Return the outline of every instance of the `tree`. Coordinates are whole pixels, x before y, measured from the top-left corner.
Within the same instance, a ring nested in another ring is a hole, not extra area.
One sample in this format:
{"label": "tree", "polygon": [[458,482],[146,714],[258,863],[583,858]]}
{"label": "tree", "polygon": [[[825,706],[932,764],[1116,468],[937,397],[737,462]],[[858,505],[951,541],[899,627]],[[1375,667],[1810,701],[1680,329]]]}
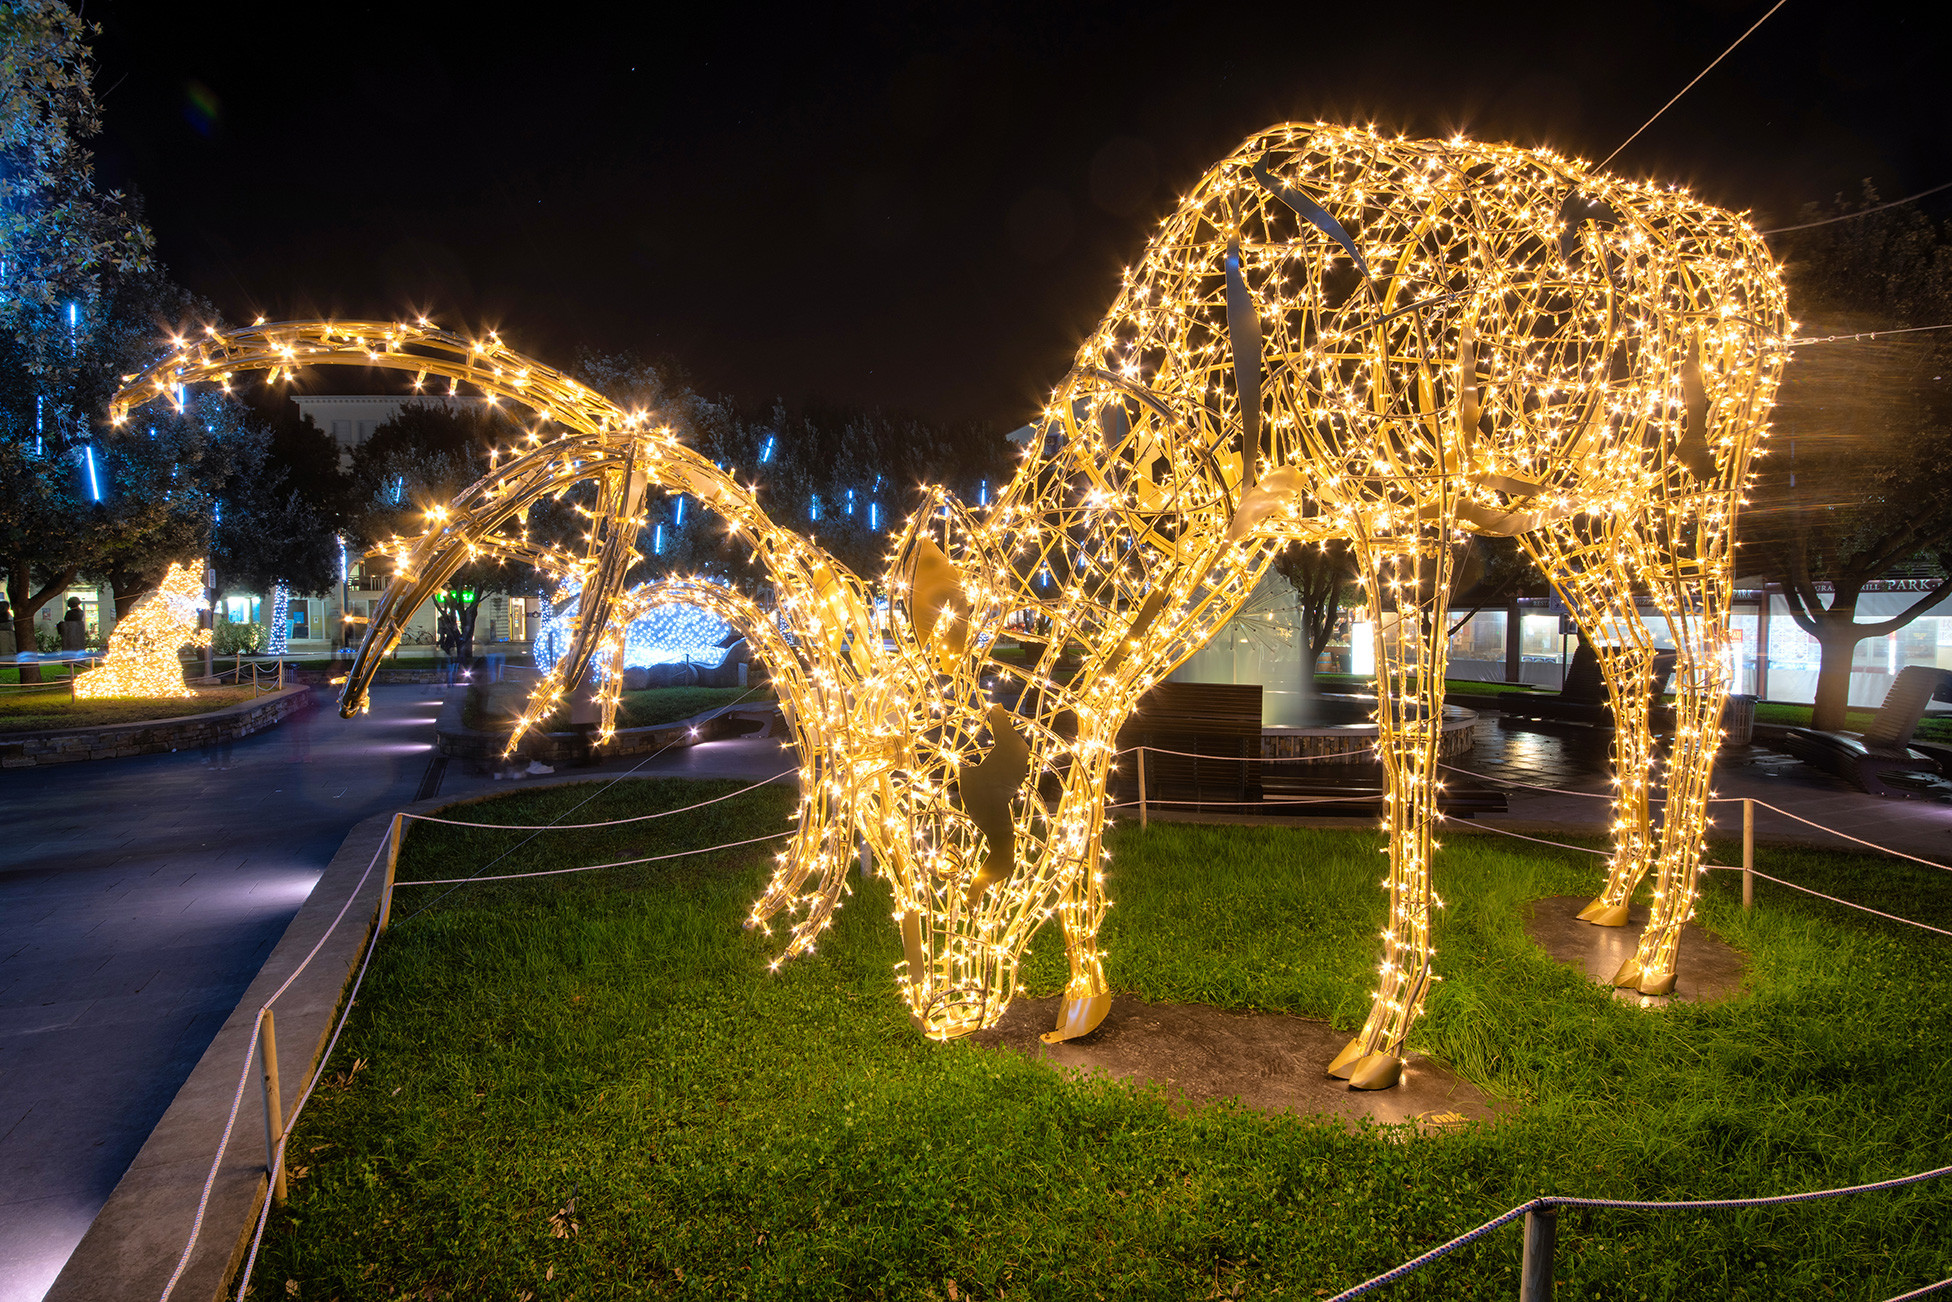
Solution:
{"label": "tree", "polygon": [[[1759,566],[1782,591],[1793,619],[1821,648],[1813,725],[1830,731],[1844,727],[1852,659],[1859,641],[1895,633],[1952,591],[1952,347],[1940,333],[1808,344],[1798,349],[1778,394],[1770,454],[1759,463],[1744,529]],[[1821,337],[1952,321],[1952,229],[1941,229],[1909,206],[1797,233],[1787,251],[1792,304],[1806,336]],[[1935,578],[1928,590],[1891,619],[1859,623],[1856,609],[1867,586],[1922,561]],[[1874,206],[1878,197],[1867,182],[1861,207]]]}
{"label": "tree", "polygon": [[103,270],[139,271],[147,267],[151,235],[117,195],[96,192],[89,141],[100,132],[100,115],[92,85],[94,66],[87,38],[99,32],[60,0],[0,0],[0,251],[0,326],[13,335],[32,374],[62,371],[65,359],[55,325],[70,305],[93,316]]}
{"label": "tree", "polygon": [[[512,441],[518,432],[498,410],[472,411],[428,403],[407,405],[354,450],[349,474],[347,528],[355,544],[368,551],[425,531],[429,510],[453,501],[461,492],[489,472],[493,450]],[[537,584],[531,567],[485,556],[465,563],[434,602],[442,615],[454,615],[464,640],[471,644],[481,603],[490,591],[533,591]]]}
{"label": "tree", "polygon": [[1291,543],[1276,555],[1272,567],[1294,587],[1300,602],[1305,650],[1297,688],[1306,696],[1314,692],[1315,666],[1329,644],[1355,575],[1353,559],[1345,542],[1336,540],[1322,544]]}
{"label": "tree", "polygon": [[[116,536],[111,512],[100,509],[100,480],[89,397],[89,368],[100,361],[105,278],[138,277],[149,270],[150,235],[119,195],[96,192],[88,142],[100,129],[87,27],[61,0],[0,0],[0,540],[5,546],[6,585],[19,645],[32,648],[34,614],[73,582],[83,565]],[[39,670],[23,666],[22,678],[36,680]]]}
{"label": "tree", "polygon": [[330,588],[338,573],[339,555],[335,537],[344,509],[345,490],[336,443],[308,420],[292,416],[267,428],[235,408],[235,450],[229,470],[216,487],[218,505],[210,553],[220,591],[272,592],[281,585],[298,594],[320,594]]}

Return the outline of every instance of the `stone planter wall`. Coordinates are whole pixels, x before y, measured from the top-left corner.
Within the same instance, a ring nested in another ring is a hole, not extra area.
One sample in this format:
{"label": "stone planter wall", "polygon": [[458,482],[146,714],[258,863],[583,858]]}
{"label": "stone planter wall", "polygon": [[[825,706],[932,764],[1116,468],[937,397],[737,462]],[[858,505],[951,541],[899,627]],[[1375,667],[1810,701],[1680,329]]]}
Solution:
{"label": "stone planter wall", "polygon": [[[648,754],[668,747],[683,748],[703,741],[764,731],[767,722],[749,707],[725,712],[713,710],[686,719],[647,727],[618,729],[609,742],[595,751],[595,759],[617,758]],[[509,730],[484,731],[463,726],[464,695],[455,695],[444,703],[437,724],[436,748],[439,755],[481,764],[498,763],[507,744]],[[520,758],[555,766],[575,763],[590,757],[587,738],[574,732],[526,733],[519,749]]]}
{"label": "stone planter wall", "polygon": [[230,707],[201,714],[86,728],[0,733],[0,769],[13,769],[192,749],[251,736],[315,705],[311,687],[291,686]]}

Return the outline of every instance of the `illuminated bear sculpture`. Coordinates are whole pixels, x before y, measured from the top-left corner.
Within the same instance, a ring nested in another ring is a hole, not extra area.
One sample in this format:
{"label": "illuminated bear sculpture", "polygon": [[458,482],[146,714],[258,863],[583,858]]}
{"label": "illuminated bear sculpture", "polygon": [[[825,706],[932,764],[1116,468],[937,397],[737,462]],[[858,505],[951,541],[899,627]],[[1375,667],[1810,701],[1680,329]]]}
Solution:
{"label": "illuminated bear sculpture", "polygon": [[[977,512],[935,491],[899,533],[885,645],[864,582],[759,509],[752,490],[658,426],[488,338],[472,342],[422,324],[304,323],[252,327],[199,340],[125,389],[119,408],[236,371],[347,362],[438,375],[539,415],[532,440],[397,549],[398,576],[379,608],[342,700],[350,714],[411,613],[472,553],[533,559],[584,587],[574,642],[537,690],[530,717],[546,713],[600,656],[618,657],[627,620],[660,601],[690,601],[734,625],[771,667],[799,744],[803,800],[798,829],[751,921],[788,925],[787,955],[812,948],[843,899],[858,836],[890,879],[905,954],[897,976],[912,1016],[928,1035],[948,1038],[994,1023],[1012,997],[1021,949],[1054,916],[1069,948],[1070,977],[1053,1040],[1091,1031],[1110,1002],[1096,935],[1105,910],[1100,844],[1115,734],[1139,697],[1222,626],[1289,542],[1349,539],[1376,622],[1381,760],[1387,783],[1389,909],[1370,1014],[1329,1071],[1367,1089],[1389,1086],[1431,983],[1432,836],[1446,643],[1443,616],[1458,548],[1472,533],[1517,536],[1599,648],[1618,717],[1619,841],[1592,920],[1618,924],[1641,877],[1657,871],[1652,917],[1620,982],[1653,993],[1672,986],[1676,941],[1696,895],[1709,769],[1719,734],[1735,509],[1779,370],[1786,311],[1778,271],[1750,225],[1673,189],[1618,181],[1551,153],[1466,142],[1407,141],[1326,125],[1264,131],[1210,171],[1163,223],[1046,409],[1020,474]],[[649,489],[693,494],[750,543],[781,599],[770,611],[717,584],[679,580],[624,593]],[[1652,654],[1635,593],[1664,613],[1679,651],[1677,724],[1660,835],[1650,833],[1646,687]],[[544,554],[511,531],[531,502],[586,480],[600,489],[587,555]],[[1046,640],[1035,664],[993,658],[998,632],[1029,620]]]}

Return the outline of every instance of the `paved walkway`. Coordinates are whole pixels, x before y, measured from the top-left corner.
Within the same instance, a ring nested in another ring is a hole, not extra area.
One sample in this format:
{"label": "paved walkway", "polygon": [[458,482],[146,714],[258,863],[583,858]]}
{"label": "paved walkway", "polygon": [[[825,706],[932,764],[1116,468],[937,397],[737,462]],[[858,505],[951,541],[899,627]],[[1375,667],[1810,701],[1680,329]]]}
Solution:
{"label": "paved walkway", "polygon": [[[232,749],[225,769],[188,752],[9,772],[0,781],[7,836],[0,843],[0,1302],[38,1302],[354,823],[412,800],[428,778],[441,687],[376,687],[369,714],[342,721],[328,703]],[[766,777],[791,765],[775,740],[713,742],[658,758],[637,771],[704,777]],[[452,764],[440,776],[443,797],[515,789]],[[636,761],[613,761],[577,771],[597,778],[631,769]]]}
{"label": "paved walkway", "polygon": [[[1891,799],[1867,795],[1844,781],[1761,746],[1726,750],[1717,764],[1712,791],[1731,802],[1711,806],[1715,835],[1740,837],[1743,797],[1763,801],[1833,829],[1942,864],[1952,865],[1952,805],[1931,798]],[[1610,794],[1609,732],[1578,726],[1503,721],[1488,714],[1479,721],[1475,748],[1458,766],[1486,776],[1585,793]],[[1558,825],[1598,830],[1608,821],[1609,801],[1514,788],[1508,790],[1509,812],[1480,821]],[[1756,812],[1757,840],[1792,840],[1844,850],[1859,848],[1759,806]]]}

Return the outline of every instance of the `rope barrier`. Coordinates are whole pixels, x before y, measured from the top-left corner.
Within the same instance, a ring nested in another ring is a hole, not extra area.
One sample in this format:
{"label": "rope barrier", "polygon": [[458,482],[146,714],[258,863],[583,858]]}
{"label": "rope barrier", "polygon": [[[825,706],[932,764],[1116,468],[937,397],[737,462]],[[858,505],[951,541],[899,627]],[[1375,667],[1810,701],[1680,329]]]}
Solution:
{"label": "rope barrier", "polygon": [[455,879],[438,879],[395,883],[395,889],[411,886],[450,885],[511,880],[572,873],[655,862],[711,853],[716,851],[794,836],[795,832],[789,831],[697,849],[616,862],[534,872],[488,876],[474,876]]}
{"label": "rope barrier", "polygon": [[[1818,891],[1762,872],[1752,868],[1746,870],[1755,877],[1837,904],[1952,938],[1952,930],[1948,930],[1878,910]],[[1704,871],[1746,871],[1738,865],[1703,865]]]}
{"label": "rope barrier", "polygon": [[1126,754],[1141,750],[1154,754],[1164,754],[1230,764],[1304,762],[1323,760],[1344,760],[1374,754],[1373,747],[1366,747],[1362,750],[1315,755],[1297,756],[1229,756],[1179,751],[1150,745],[1141,745],[1114,752],[1114,756]]}
{"label": "rope barrier", "polygon": [[[200,1236],[211,1193],[232,1136],[257,1050],[258,1038],[254,1032],[247,1049],[233,1101],[209,1171],[204,1182],[191,1232],[158,1302],[167,1302],[186,1269]],[[359,971],[317,1068],[287,1122],[268,1169],[273,1185],[284,1162],[285,1147],[299,1116],[321,1080],[354,1005],[378,943],[377,931],[368,941]],[[392,834],[389,829],[339,911],[315,945],[258,1010],[259,1024],[264,1014],[306,970],[343,921],[389,845]],[[626,861],[533,873],[420,882],[396,882],[394,886],[452,884],[561,874],[688,857],[795,835],[787,832],[704,848]],[[242,1276],[237,1297],[243,1297],[269,1215],[271,1197],[268,1189]]]}
{"label": "rope barrier", "polygon": [[1943,871],[1952,872],[1952,867],[1933,861],[1892,849],[1834,829],[1795,814],[1762,800],[1755,799],[1756,805],[1843,839],[1901,858]]}
{"label": "rope barrier", "polygon": [[1924,1297],[1952,1287],[1952,1277],[1948,1278],[1891,1298],[1886,1302],[1909,1302],[1909,1300]]}
{"label": "rope barrier", "polygon": [[1793,1204],[1856,1194],[1885,1191],[1952,1174],[1952,1165],[1863,1185],[1751,1198],[1678,1201],[1622,1200],[1552,1196],[1533,1199],[1393,1269],[1335,1295],[1329,1302],[1344,1302],[1390,1284],[1530,1212],[1564,1207],[1648,1211],[1679,1210],[1718,1210]]}
{"label": "rope barrier", "polygon": [[262,1021],[263,1015],[305,970],[316,957],[344,919],[389,845],[391,832],[382,840],[345,903],[311,950],[279,987],[261,1004],[241,1070],[238,1084],[222,1135],[201,1192],[190,1235],[175,1268],[158,1301],[167,1302],[187,1267],[201,1231],[212,1190],[234,1128],[257,1049],[256,1025]]}
{"label": "rope barrier", "polygon": [[615,826],[657,819],[690,811],[733,798],[798,772],[797,765],[742,789],[693,804],[656,813],[621,819],[579,824],[511,825],[447,819],[425,814],[403,813],[406,819],[443,825],[498,830],[575,830]]}

